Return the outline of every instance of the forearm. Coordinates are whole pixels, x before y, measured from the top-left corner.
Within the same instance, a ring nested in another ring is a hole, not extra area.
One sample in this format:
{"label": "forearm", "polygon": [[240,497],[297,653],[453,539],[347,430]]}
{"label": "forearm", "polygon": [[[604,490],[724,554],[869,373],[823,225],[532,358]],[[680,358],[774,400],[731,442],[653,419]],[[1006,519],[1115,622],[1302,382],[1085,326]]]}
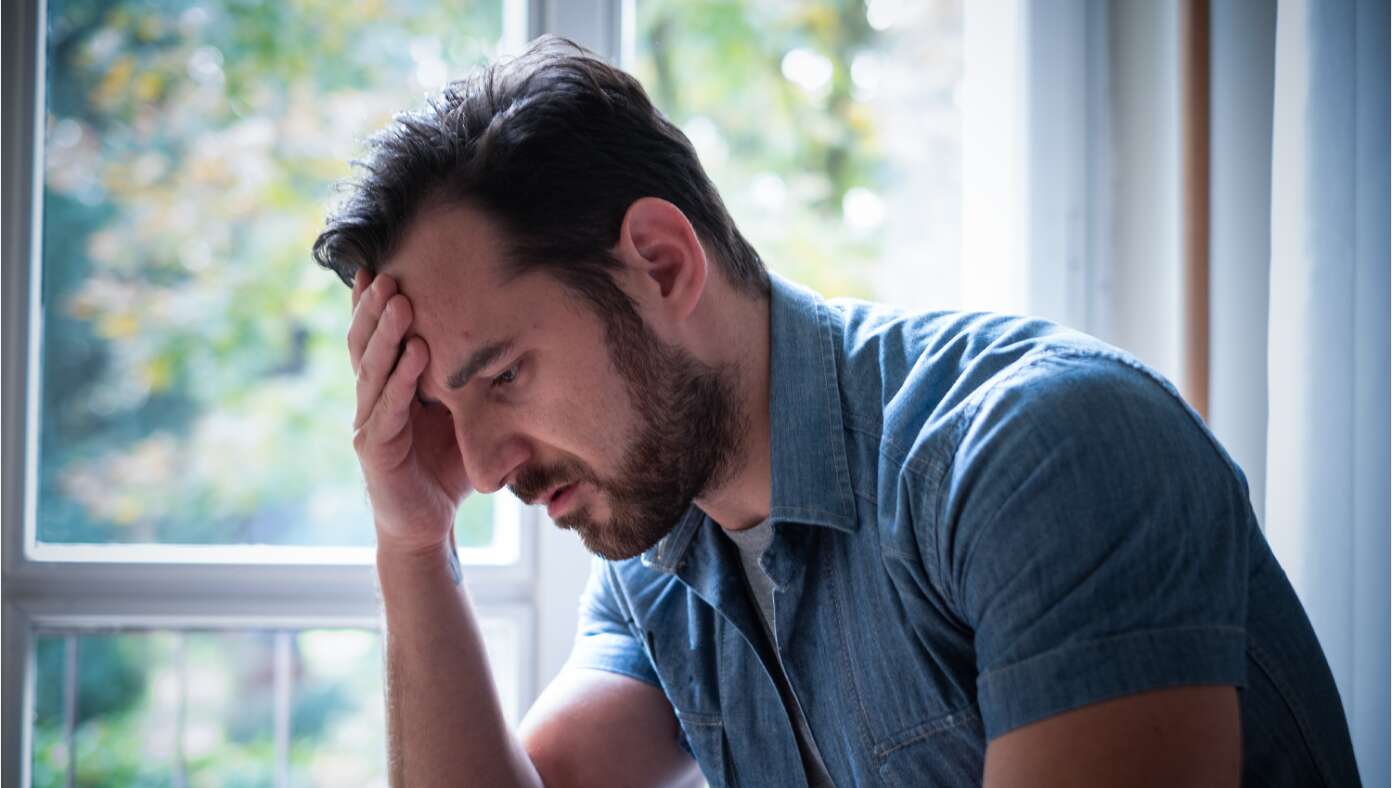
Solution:
{"label": "forearm", "polygon": [[481,635],[467,588],[447,547],[425,554],[402,554],[378,548],[377,567],[387,626],[385,641],[388,750],[391,784],[397,788],[445,785],[541,786],[541,780],[520,743],[503,718]]}

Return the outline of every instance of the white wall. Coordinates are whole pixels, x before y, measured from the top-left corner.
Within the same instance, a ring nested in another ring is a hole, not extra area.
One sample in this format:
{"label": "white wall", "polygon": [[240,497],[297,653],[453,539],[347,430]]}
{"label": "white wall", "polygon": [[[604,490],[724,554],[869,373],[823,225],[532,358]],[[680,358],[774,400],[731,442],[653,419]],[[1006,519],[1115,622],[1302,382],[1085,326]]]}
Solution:
{"label": "white wall", "polygon": [[964,5],[963,196],[960,308],[1034,315],[1094,333],[1105,319],[1106,247],[1111,235],[1106,176],[1109,169],[1108,68],[1106,46],[1108,6],[1101,0],[1058,0],[1045,4],[1021,0],[974,0]]}
{"label": "white wall", "polygon": [[1212,6],[1211,199],[1210,281],[1211,289],[1210,398],[1209,425],[1247,475],[1253,505],[1261,522],[1265,524],[1267,428],[1267,348],[1270,254],[1273,108],[1276,6],[1267,0],[1229,0]]}
{"label": "white wall", "polygon": [[960,252],[960,301],[957,308],[1015,313],[1030,313],[1028,251],[1028,132],[1025,97],[1027,72],[1026,45],[1028,13],[1023,0],[977,0],[964,4],[962,111],[962,230]]}

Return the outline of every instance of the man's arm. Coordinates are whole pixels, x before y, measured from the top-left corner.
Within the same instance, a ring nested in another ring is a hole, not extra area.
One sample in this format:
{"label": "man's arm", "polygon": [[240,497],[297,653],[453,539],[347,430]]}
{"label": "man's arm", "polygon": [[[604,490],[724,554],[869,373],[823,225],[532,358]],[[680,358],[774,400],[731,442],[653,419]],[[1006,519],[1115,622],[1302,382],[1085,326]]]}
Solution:
{"label": "man's arm", "polygon": [[476,785],[483,786],[675,786],[700,784],[694,761],[677,745],[677,724],[672,708],[660,690],[632,678],[596,670],[568,669],[555,679],[533,706],[517,735],[506,727],[474,611],[455,556],[448,552],[417,554],[392,553],[379,548],[378,569],[387,620],[386,638],[388,734],[392,786]]}
{"label": "man's arm", "polygon": [[1130,363],[1103,355],[1062,353],[1035,358],[983,395],[955,455],[937,531],[924,560],[936,562],[960,617],[972,630],[978,670],[977,696],[988,741],[986,785],[1235,785],[1240,780],[1241,730],[1236,690],[1246,681],[1247,550],[1252,519],[1244,485],[1217,445],[1169,387]]}
{"label": "man's arm", "polygon": [[571,667],[563,670],[538,699],[522,723],[519,731],[526,749],[549,788],[563,788],[567,786],[658,787],[699,786],[703,781],[695,762],[678,744],[678,725],[670,703],[659,689],[627,676],[596,669]]}
{"label": "man's arm", "polygon": [[1089,786],[1139,788],[1179,786],[1234,788],[1240,784],[1241,764],[1240,711],[1234,687],[1184,687],[1146,692],[1086,706],[1012,730],[989,743],[983,780],[985,788]]}
{"label": "man's arm", "polygon": [[542,786],[542,780],[517,739],[505,724],[471,601],[454,554],[446,548],[418,553],[393,551],[379,547],[377,565],[386,621],[386,699],[390,784],[399,788],[437,785]]}

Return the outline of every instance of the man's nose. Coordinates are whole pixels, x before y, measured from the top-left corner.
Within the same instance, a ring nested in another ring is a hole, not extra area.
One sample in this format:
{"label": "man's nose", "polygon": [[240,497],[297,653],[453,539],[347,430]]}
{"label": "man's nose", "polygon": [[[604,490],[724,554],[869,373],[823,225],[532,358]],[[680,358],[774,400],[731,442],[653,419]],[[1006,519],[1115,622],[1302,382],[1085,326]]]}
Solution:
{"label": "man's nose", "polygon": [[460,417],[455,419],[456,440],[466,472],[473,487],[479,492],[490,494],[500,489],[507,483],[514,472],[528,460],[529,456],[526,441],[498,419]]}

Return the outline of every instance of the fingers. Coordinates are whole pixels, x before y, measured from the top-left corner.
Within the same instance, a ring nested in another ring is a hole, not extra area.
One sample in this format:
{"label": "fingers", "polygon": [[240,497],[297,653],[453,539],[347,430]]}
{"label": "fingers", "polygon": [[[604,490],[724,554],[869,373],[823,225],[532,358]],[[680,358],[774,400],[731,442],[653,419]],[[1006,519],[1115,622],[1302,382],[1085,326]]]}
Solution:
{"label": "fingers", "polygon": [[356,310],[357,305],[363,292],[372,281],[372,275],[368,272],[366,268],[359,268],[354,273],[352,289],[352,298],[351,303],[353,310]]}
{"label": "fingers", "polygon": [[353,298],[353,315],[347,337],[350,357],[356,376],[357,409],[354,417],[355,444],[361,449],[367,444],[389,440],[401,434],[408,425],[419,378],[428,362],[428,349],[422,339],[413,336],[402,345],[414,317],[410,301],[399,292],[393,278],[386,275],[373,276],[362,269],[354,275]]}
{"label": "fingers", "polygon": [[371,414],[394,368],[400,364],[398,358],[404,354],[402,343],[413,317],[410,303],[406,297],[398,293],[392,296],[384,306],[379,320],[360,359],[356,381],[357,408],[354,420],[354,428],[361,426]]}
{"label": "fingers", "polygon": [[361,359],[374,332],[387,302],[397,291],[396,284],[393,278],[387,275],[378,275],[362,292],[354,309],[347,338],[351,364],[355,374],[359,372]]}
{"label": "fingers", "polygon": [[365,428],[372,439],[379,441],[389,441],[407,428],[415,398],[418,378],[425,368],[428,358],[428,351],[424,342],[418,337],[412,337],[407,343],[399,360],[376,400]]}

